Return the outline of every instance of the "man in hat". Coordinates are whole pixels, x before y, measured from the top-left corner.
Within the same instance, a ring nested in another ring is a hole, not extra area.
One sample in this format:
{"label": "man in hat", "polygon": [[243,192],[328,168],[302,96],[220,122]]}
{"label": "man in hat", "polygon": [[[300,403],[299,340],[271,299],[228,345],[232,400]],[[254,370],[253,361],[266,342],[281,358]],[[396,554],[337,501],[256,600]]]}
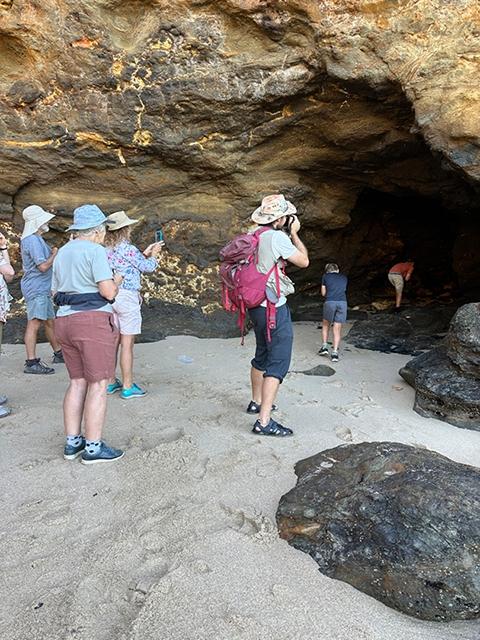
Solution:
{"label": "man in hat", "polygon": [[24,274],[21,280],[21,289],[27,306],[27,325],[24,339],[27,357],[24,368],[24,372],[30,374],[52,374],[55,370],[36,357],[36,348],[39,328],[44,324],[46,336],[53,349],[53,363],[63,363],[61,348],[55,336],[53,322],[55,315],[51,293],[52,271],[52,266],[57,250],[49,246],[41,236],[49,230],[48,222],[55,216],[36,205],[32,205],[25,208],[22,213],[25,224],[21,239],[21,252]]}
{"label": "man in hat", "polygon": [[269,301],[276,305],[276,325],[268,337],[267,324],[267,301],[258,307],[248,310],[254,328],[256,339],[256,352],[251,364],[251,377],[252,399],[247,409],[249,414],[258,414],[258,418],[253,427],[253,433],[280,437],[292,435],[293,431],[283,426],[271,418],[271,414],[279,387],[289,369],[293,342],[293,328],[289,309],[287,303],[287,296],[294,291],[293,284],[284,273],[282,268],[286,261],[300,268],[306,268],[309,264],[308,251],[298,235],[300,228],[295,206],[280,193],[264,197],[260,207],[256,209],[251,218],[258,226],[267,228],[259,237],[257,269],[266,275],[276,264],[278,266],[279,288],[277,284],[277,276],[273,271],[268,281],[266,294]]}
{"label": "man in hat", "polygon": [[122,275],[123,279],[113,307],[118,323],[120,331],[120,366],[122,374],[122,382],[117,378],[112,379],[107,388],[107,395],[111,395],[119,391],[121,399],[131,399],[145,396],[147,392],[133,381],[133,365],[135,336],[140,334],[142,324],[141,307],[142,299],[140,294],[141,284],[141,274],[154,272],[158,265],[157,258],[162,249],[163,243],[155,243],[148,246],[143,253],[131,242],[131,235],[132,227],[140,221],[131,218],[123,211],[119,211],[107,216],[107,233],[105,241],[109,263],[113,271]]}
{"label": "man in hat", "polygon": [[[59,306],[55,323],[55,330],[62,347],[70,381],[64,400],[64,421],[66,440],[63,457],[69,461],[80,456],[82,464],[93,464],[118,460],[124,455],[123,451],[108,446],[101,438],[105,420],[107,400],[107,383],[115,375],[115,358],[119,333],[114,321],[112,306],[122,279],[118,274],[114,279],[103,245],[106,231],[106,217],[97,205],[83,205],[74,210],[74,223],[66,230],[72,232],[72,239],[60,249],[54,262],[53,273],[53,289],[55,293],[55,300]],[[80,432],[83,423],[84,435]]]}

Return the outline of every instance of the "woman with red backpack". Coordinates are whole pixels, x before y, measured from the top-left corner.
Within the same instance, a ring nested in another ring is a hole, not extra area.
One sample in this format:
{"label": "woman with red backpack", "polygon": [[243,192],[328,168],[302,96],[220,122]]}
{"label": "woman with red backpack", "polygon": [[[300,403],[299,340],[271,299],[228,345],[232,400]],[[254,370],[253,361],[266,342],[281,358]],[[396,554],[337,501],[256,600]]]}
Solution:
{"label": "woman with red backpack", "polygon": [[222,264],[221,269],[224,296],[224,307],[231,311],[239,311],[239,323],[243,327],[244,317],[247,310],[255,332],[256,340],[256,352],[251,364],[252,399],[246,413],[259,415],[252,429],[254,434],[284,437],[292,435],[293,431],[272,419],[271,414],[279,386],[287,373],[290,365],[293,341],[293,328],[286,297],[294,291],[293,283],[285,273],[285,265],[287,261],[302,269],[309,266],[308,252],[298,235],[300,225],[294,205],[281,194],[274,194],[264,198],[250,218],[259,226],[252,234],[244,234],[236,238],[221,251]]}

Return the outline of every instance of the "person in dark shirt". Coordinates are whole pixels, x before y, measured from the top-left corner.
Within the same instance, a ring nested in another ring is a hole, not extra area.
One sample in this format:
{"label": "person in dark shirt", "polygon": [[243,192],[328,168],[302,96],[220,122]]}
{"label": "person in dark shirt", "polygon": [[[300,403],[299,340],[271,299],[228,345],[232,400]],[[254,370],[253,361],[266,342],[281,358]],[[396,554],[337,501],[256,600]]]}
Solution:
{"label": "person in dark shirt", "polygon": [[323,310],[322,332],[323,344],[318,354],[327,356],[329,355],[328,340],[329,328],[333,327],[333,348],[331,354],[331,358],[332,362],[338,362],[339,358],[338,354],[341,337],[341,325],[347,321],[347,305],[346,292],[348,281],[347,277],[339,272],[339,268],[337,264],[333,263],[328,263],[325,268],[325,272],[322,278],[321,292],[325,299]]}

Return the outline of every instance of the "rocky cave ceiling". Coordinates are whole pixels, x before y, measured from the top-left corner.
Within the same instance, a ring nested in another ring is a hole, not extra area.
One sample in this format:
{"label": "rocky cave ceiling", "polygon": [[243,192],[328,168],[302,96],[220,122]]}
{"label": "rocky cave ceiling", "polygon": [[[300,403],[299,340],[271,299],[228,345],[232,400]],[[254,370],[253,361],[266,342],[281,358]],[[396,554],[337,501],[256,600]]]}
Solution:
{"label": "rocky cave ceiling", "polygon": [[338,261],[355,283],[352,302],[365,302],[385,289],[384,269],[408,251],[425,264],[417,288],[428,297],[456,293],[465,297],[480,294],[478,242],[479,222],[479,108],[480,10],[475,0],[277,0],[84,0],[0,1],[0,213],[3,221],[21,227],[21,209],[33,202],[59,211],[58,230],[64,228],[75,205],[93,200],[108,212],[122,208],[144,220],[137,238],[145,242],[161,224],[169,245],[157,294],[165,300],[212,309],[218,297],[215,263],[219,247],[240,228],[263,195],[281,190],[295,202],[301,213],[313,267],[295,276],[302,294],[315,293],[325,259]]}

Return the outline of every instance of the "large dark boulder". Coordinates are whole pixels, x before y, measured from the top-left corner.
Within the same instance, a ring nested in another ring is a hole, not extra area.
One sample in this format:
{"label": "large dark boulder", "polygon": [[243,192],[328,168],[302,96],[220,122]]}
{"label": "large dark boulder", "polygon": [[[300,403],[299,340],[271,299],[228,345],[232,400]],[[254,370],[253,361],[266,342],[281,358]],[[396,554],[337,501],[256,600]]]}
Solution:
{"label": "large dark boulder", "polygon": [[431,305],[424,307],[411,307],[396,313],[381,312],[372,314],[355,322],[346,339],[348,343],[360,348],[389,353],[393,353],[417,355],[423,351],[439,345],[444,338],[455,310],[452,306],[444,305]]}
{"label": "large dark boulder", "polygon": [[480,379],[480,303],[473,303],[462,306],[457,312],[452,320],[447,340],[448,356],[453,363],[465,374]]}
{"label": "large dark boulder", "polygon": [[397,443],[381,442],[343,446],[327,450],[297,463],[295,469],[298,479],[296,487],[281,498],[277,513],[277,521],[280,535],[296,548],[309,554],[318,564],[321,572],[330,577],[344,581],[387,605],[412,616],[427,620],[447,621],[480,617],[480,546],[478,542],[478,524],[480,517],[480,471],[472,467],[456,463],[436,453]]}
{"label": "large dark boulder", "polygon": [[452,320],[445,344],[408,362],[398,373],[415,389],[414,411],[425,417],[433,417],[459,427],[480,430],[480,305],[472,303],[461,307]]}

